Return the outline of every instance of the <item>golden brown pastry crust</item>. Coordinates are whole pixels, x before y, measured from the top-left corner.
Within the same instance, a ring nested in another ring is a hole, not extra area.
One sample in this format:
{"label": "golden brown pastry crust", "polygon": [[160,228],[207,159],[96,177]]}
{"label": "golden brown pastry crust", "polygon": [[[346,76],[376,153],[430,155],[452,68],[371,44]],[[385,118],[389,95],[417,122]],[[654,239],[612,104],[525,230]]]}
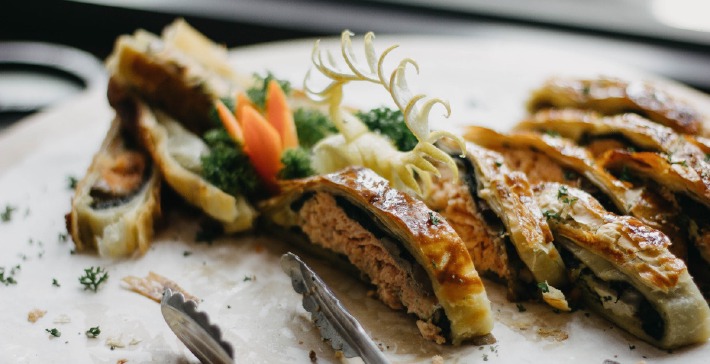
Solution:
{"label": "golden brown pastry crust", "polygon": [[[607,282],[616,281],[626,282],[638,290],[658,314],[648,316],[637,310],[634,315],[622,314],[600,303],[602,296],[589,304],[611,320],[637,336],[663,348],[674,347],[706,341],[710,335],[710,309],[687,271],[685,264],[668,251],[670,240],[661,232],[647,226],[633,217],[616,215],[607,211],[590,195],[580,190],[555,183],[544,183],[535,186],[536,199],[546,215],[557,240],[576,255],[585,265],[593,271],[597,279]],[[644,324],[656,325],[651,322],[643,322],[656,317],[662,321],[661,330],[654,335],[649,333]],[[562,199],[560,191],[565,191]]]}
{"label": "golden brown pastry crust", "polygon": [[377,221],[402,242],[419,264],[423,267],[432,283],[433,289],[451,324],[451,335],[453,343],[457,344],[465,340],[490,333],[493,324],[490,306],[484,287],[465,246],[454,230],[442,219],[422,202],[406,194],[391,188],[387,181],[369,169],[353,167],[335,173],[298,180],[289,181],[282,184],[282,194],[265,202],[262,206],[265,216],[276,214],[292,201],[307,192],[324,192],[344,197],[358,206],[367,210]]}
{"label": "golden brown pastry crust", "polygon": [[704,130],[704,125],[709,125],[708,118],[689,104],[670,95],[661,88],[649,83],[641,82],[629,82],[618,79],[609,78],[587,79],[551,78],[538,89],[534,91],[528,102],[528,109],[532,112],[546,108],[568,108],[591,109],[608,115],[623,113],[631,111],[645,115],[653,121],[669,127],[679,132],[689,134],[707,134],[710,130]]}

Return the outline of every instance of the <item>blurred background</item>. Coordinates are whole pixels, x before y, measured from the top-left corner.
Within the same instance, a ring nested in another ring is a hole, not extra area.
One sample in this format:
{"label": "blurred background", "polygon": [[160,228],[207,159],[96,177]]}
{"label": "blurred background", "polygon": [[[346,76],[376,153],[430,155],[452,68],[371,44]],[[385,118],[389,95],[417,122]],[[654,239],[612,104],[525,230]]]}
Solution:
{"label": "blurred background", "polygon": [[706,92],[710,92],[710,3],[702,0],[353,0],[345,1],[299,0],[10,0],[0,14],[0,128],[39,109],[78,92],[103,77],[101,61],[110,53],[116,36],[142,28],[157,33],[176,17],[182,17],[213,40],[234,47],[272,41],[339,34],[346,27],[358,33],[371,30],[384,35],[397,33],[455,35],[504,42],[512,41],[543,45],[608,59],[679,81]]}

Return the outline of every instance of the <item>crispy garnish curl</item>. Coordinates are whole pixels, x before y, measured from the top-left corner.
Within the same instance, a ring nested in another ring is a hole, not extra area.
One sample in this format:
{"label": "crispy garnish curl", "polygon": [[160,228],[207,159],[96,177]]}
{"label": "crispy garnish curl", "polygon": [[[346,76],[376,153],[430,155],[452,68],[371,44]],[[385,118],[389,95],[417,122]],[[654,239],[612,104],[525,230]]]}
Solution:
{"label": "crispy garnish curl", "polygon": [[[463,151],[464,145],[462,138],[445,131],[431,131],[429,125],[429,115],[433,107],[440,103],[446,110],[446,117],[450,116],[450,106],[447,102],[437,98],[430,98],[423,94],[413,95],[408,86],[405,76],[407,65],[412,65],[418,73],[419,65],[409,57],[400,61],[396,69],[388,75],[384,68],[384,63],[388,54],[399,46],[395,45],[388,48],[379,56],[375,50],[373,43],[374,33],[368,33],[364,36],[365,66],[359,63],[354,54],[351,37],[354,34],[346,30],[341,35],[341,52],[345,64],[339,64],[330,52],[323,53],[316,41],[312,54],[312,61],[316,70],[329,79],[329,84],[317,92],[308,86],[311,76],[310,70],[305,79],[305,88],[311,98],[327,104],[331,120],[340,133],[326,138],[315,146],[315,168],[322,173],[332,172],[350,165],[361,165],[369,168],[388,179],[395,187],[408,188],[420,195],[426,194],[430,190],[432,174],[438,176],[439,172],[430,160],[447,165],[456,175],[457,169],[452,158],[433,144],[440,139],[446,137],[456,140]],[[391,96],[397,107],[402,111],[406,125],[418,139],[418,143],[414,149],[408,152],[398,151],[391,141],[379,134],[369,130],[363,122],[341,105],[343,97],[343,87],[351,81],[363,81],[381,85]]]}

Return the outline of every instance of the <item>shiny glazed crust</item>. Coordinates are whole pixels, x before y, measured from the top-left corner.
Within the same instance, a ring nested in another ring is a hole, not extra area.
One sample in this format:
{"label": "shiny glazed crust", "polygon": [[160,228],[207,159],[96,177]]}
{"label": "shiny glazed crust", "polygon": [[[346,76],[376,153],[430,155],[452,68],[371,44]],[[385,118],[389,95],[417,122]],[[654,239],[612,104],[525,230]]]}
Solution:
{"label": "shiny glazed crust", "polygon": [[560,189],[564,186],[556,183],[544,183],[535,187],[537,201],[542,209],[551,217],[548,221],[556,237],[562,244],[572,244],[572,250],[579,249],[585,252],[583,262],[589,266],[600,279],[607,280],[622,280],[632,285],[648,300],[664,321],[664,332],[658,341],[645,333],[641,326],[629,319],[610,310],[601,313],[638,337],[664,348],[675,347],[705,341],[710,337],[710,309],[687,271],[685,264],[668,251],[669,239],[661,232],[645,225],[633,217],[615,215],[607,211],[587,193],[573,188],[565,188],[565,200],[560,198]]}
{"label": "shiny glazed crust", "polygon": [[[427,208],[424,203],[390,187],[387,181],[369,169],[361,168],[347,168],[336,173],[286,182],[282,186],[282,194],[265,202],[261,207],[266,217],[277,220],[293,201],[307,192],[323,192],[347,198],[350,202],[367,211],[390,233],[401,241],[409,252],[424,269],[431,281],[434,292],[451,324],[451,338],[454,345],[466,340],[489,334],[493,325],[493,320],[488,299],[482,282],[463,243],[454,230],[434,212]],[[433,217],[439,221],[431,221]]]}
{"label": "shiny glazed crust", "polygon": [[537,282],[547,282],[551,285],[560,287],[566,284],[566,276],[564,264],[557,250],[552,243],[553,237],[547,224],[534,199],[531,187],[523,173],[511,170],[506,166],[503,156],[498,153],[483,148],[471,143],[467,143],[466,157],[475,168],[476,180],[478,184],[478,195],[483,198],[503,222],[521,259],[532,273]]}
{"label": "shiny glazed crust", "polygon": [[710,123],[707,116],[703,115],[689,104],[685,102],[674,98],[662,89],[650,83],[638,82],[628,82],[613,78],[585,79],[551,78],[541,87],[533,92],[528,104],[528,109],[532,112],[546,108],[571,108],[592,109],[605,114],[617,114],[630,111],[642,113],[655,122],[669,127],[681,133],[707,135],[710,130],[705,130]]}

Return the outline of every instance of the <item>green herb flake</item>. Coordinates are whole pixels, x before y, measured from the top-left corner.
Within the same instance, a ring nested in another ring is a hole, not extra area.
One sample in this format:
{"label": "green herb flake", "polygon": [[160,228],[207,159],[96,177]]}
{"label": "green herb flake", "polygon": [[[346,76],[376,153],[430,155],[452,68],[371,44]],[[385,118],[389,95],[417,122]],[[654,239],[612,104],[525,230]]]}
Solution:
{"label": "green herb flake", "polygon": [[98,326],[90,328],[86,332],[86,336],[90,338],[95,338],[99,336],[101,332],[99,326]]}
{"label": "green herb flake", "polygon": [[406,125],[403,114],[400,110],[395,110],[384,107],[379,107],[366,112],[359,112],[355,115],[372,131],[377,132],[389,138],[400,151],[411,151],[418,144],[418,140]]}
{"label": "green herb flake", "polygon": [[67,176],[67,188],[71,190],[75,190],[78,183],[78,179],[74,176],[71,175]]}
{"label": "green herb flake", "polygon": [[107,280],[109,276],[107,272],[101,267],[93,267],[83,269],[85,274],[78,278],[80,284],[84,285],[84,290],[91,290],[96,293],[99,287],[99,286]]}
{"label": "green herb flake", "polygon": [[542,293],[548,293],[549,291],[549,287],[547,283],[545,282],[539,282],[537,285],[539,289],[540,289]]}
{"label": "green herb flake", "polygon": [[567,187],[563,185],[558,188],[558,199],[560,199],[563,197],[568,195],[568,189]]}
{"label": "green herb flake", "polygon": [[15,206],[7,205],[6,204],[4,211],[0,213],[0,220],[3,222],[9,222],[12,220],[13,214],[17,209]]}
{"label": "green herb flake", "polygon": [[183,253],[183,257],[187,257],[193,254],[191,251],[184,251]]}
{"label": "green herb flake", "polygon": [[545,210],[543,213],[543,215],[548,221],[552,219],[552,220],[561,221],[561,217],[560,214],[555,212],[551,210]]}
{"label": "green herb flake", "polygon": [[61,337],[61,333],[57,328],[54,328],[50,329],[45,329],[46,333],[47,332],[54,337]]}
{"label": "green herb flake", "polygon": [[250,281],[254,281],[256,280],[256,276],[254,275],[248,276],[248,275],[243,278],[244,283],[245,282]]}
{"label": "green herb flake", "polygon": [[285,150],[282,154],[281,161],[284,167],[278,172],[278,178],[284,180],[294,179],[307,177],[315,174],[315,170],[312,168],[311,161],[311,157],[308,151],[300,147],[298,148],[293,148]]}
{"label": "green herb flake", "polygon": [[629,350],[634,350],[636,349],[635,345],[630,344],[629,346]]}
{"label": "green herb flake", "polygon": [[63,243],[68,241],[68,234],[66,233],[58,233],[58,241]]}
{"label": "green herb flake", "polygon": [[436,263],[432,258],[430,261],[432,266],[434,269],[438,269],[438,265]]}
{"label": "green herb flake", "polygon": [[527,310],[524,305],[520,303],[516,303],[516,306],[518,310],[518,312],[526,312]]}
{"label": "green herb flake", "polygon": [[500,167],[504,164],[502,162],[498,161],[496,161],[495,164],[496,167]]}
{"label": "green herb flake", "polygon": [[52,286],[58,287],[62,287],[61,286],[57,279],[55,278],[53,278],[52,281]]}
{"label": "green herb flake", "polygon": [[15,280],[14,276],[18,269],[19,271],[19,265],[9,270],[11,271],[7,272],[6,271],[5,267],[0,267],[0,283],[6,285],[4,286],[15,285],[17,284],[16,278]]}
{"label": "green herb flake", "polygon": [[488,356],[487,354],[483,354],[482,359],[483,357],[483,361],[488,361]]}
{"label": "green herb flake", "polygon": [[544,132],[545,134],[551,137],[560,137],[560,133],[554,130],[545,129]]}
{"label": "green herb flake", "polygon": [[429,213],[428,211],[429,218],[428,220],[430,224],[437,226],[440,222],[440,219],[435,213],[430,211]]}

